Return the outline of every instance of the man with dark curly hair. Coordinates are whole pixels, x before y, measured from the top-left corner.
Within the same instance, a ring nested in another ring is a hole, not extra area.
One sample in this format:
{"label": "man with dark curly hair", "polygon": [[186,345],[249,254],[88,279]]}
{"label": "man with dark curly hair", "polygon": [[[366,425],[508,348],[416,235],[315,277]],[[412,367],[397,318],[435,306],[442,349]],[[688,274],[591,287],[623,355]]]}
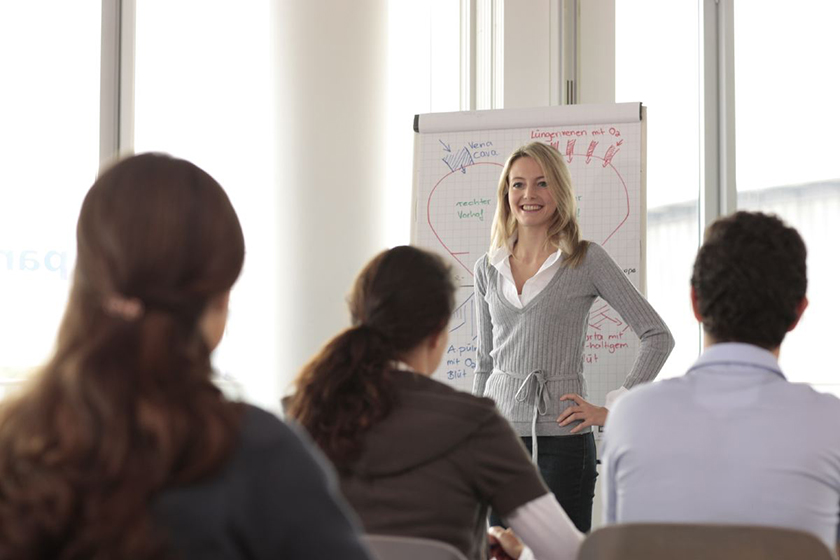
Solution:
{"label": "man with dark curly hair", "polygon": [[[840,514],[840,399],[817,392],[807,385],[787,381],[777,361],[785,334],[795,328],[807,306],[806,248],[798,232],[774,216],[749,212],[739,212],[712,223],[696,258],[691,279],[691,303],[696,319],[703,324],[706,350],[684,376],[642,386],[629,392],[612,410],[607,423],[603,460],[605,479],[605,516],[608,523],[641,522],[722,523],[779,526],[811,532],[833,549],[837,545]],[[836,362],[826,355],[826,367],[836,367]]]}

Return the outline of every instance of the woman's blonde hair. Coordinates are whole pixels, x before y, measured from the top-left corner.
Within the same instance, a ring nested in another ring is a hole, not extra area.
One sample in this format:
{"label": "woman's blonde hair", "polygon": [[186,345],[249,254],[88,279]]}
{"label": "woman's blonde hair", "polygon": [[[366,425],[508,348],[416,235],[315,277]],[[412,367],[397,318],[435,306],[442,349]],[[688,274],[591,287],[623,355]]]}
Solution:
{"label": "woman's blonde hair", "polygon": [[588,243],[582,240],[577,218],[577,207],[569,170],[559,152],[547,144],[540,142],[532,142],[517,149],[509,156],[500,177],[497,193],[497,206],[491,230],[491,251],[508,244],[509,240],[517,231],[518,224],[511,211],[508,200],[510,170],[513,164],[522,157],[530,157],[540,165],[547,183],[549,192],[556,205],[556,210],[548,229],[547,242],[564,253],[563,266],[574,267],[581,263],[585,255]]}

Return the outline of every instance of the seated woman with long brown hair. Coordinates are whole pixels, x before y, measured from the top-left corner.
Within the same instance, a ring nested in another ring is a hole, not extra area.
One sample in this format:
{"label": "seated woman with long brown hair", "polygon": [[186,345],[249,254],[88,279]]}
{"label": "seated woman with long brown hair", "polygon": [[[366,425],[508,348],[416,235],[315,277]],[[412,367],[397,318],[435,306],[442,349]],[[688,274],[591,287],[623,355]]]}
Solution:
{"label": "seated woman with long brown hair", "polygon": [[224,190],[209,175],[187,161],[149,153],[121,161],[99,177],[84,199],[77,227],[78,257],[70,296],[54,355],[27,390],[0,407],[0,559],[272,558],[321,558],[364,559],[368,558],[330,485],[331,481],[305,443],[275,417],[259,409],[227,400],[211,381],[210,352],[220,341],[226,322],[230,289],[239,275],[244,259],[243,234],[236,214]]}
{"label": "seated woman with long brown hair", "polygon": [[500,513],[540,560],[574,558],[581,536],[542,481],[519,438],[499,414],[492,400],[463,393],[430,378],[447,347],[448,323],[453,309],[455,289],[449,267],[438,256],[406,245],[380,253],[360,272],[349,300],[353,326],[330,341],[300,373],[287,413],[303,425],[337,468],[342,492],[359,515],[367,533],[431,538],[451,544],[473,560],[486,558],[486,520],[488,505]]}

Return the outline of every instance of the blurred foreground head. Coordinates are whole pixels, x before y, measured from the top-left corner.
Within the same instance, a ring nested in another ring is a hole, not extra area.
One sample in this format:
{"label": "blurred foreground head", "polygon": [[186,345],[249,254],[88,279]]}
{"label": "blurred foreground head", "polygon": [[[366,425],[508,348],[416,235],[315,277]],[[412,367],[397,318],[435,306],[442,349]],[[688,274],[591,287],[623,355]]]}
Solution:
{"label": "blurred foreground head", "polygon": [[103,173],[92,186],[83,203],[77,227],[78,254],[72,289],[53,358],[26,391],[0,408],[0,558],[157,558],[166,548],[154,530],[149,509],[154,494],[167,487],[190,482],[215,469],[231,451],[238,430],[239,406],[226,401],[210,380],[210,351],[218,341],[208,323],[224,326],[228,293],[240,272],[244,257],[243,237],[238,218],[225,192],[213,178],[191,163],[160,154],[143,154],[122,160]]}

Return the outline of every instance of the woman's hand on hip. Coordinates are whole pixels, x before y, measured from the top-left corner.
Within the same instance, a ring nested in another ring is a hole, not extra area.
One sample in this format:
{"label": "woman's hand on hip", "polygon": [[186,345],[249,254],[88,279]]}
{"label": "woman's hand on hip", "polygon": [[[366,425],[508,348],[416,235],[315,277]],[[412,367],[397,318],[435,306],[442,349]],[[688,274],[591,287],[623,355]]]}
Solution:
{"label": "woman's hand on hip", "polygon": [[590,426],[603,426],[606,420],[608,409],[604,407],[600,407],[592,404],[583,399],[580,395],[574,394],[565,394],[560,399],[561,401],[572,400],[576,404],[565,409],[556,420],[560,426],[565,426],[577,421],[582,422],[573,428],[569,433],[576,433]]}

